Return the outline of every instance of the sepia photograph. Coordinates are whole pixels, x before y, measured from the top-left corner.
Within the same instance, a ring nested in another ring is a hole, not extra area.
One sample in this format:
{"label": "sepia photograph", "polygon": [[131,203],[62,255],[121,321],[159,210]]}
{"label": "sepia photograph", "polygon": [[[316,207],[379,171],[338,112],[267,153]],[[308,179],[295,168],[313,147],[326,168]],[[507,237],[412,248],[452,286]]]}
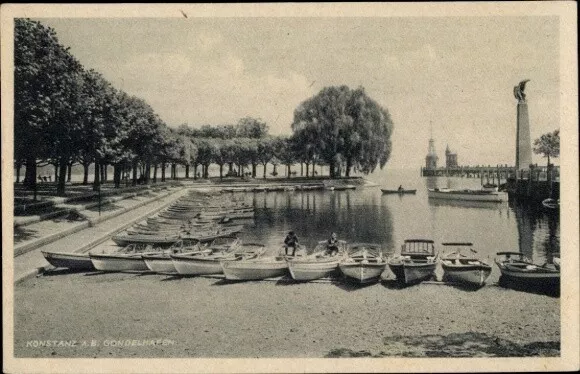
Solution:
{"label": "sepia photograph", "polygon": [[577,4],[572,2],[460,3],[372,3],[108,5],[2,5],[2,203],[4,372],[365,372],[556,371],[579,370],[578,113]]}

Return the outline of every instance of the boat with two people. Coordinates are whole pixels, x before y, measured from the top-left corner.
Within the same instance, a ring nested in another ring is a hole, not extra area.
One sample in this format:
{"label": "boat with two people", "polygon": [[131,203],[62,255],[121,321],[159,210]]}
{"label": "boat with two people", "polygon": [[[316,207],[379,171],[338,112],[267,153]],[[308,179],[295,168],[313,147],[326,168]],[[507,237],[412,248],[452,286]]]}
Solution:
{"label": "boat with two people", "polygon": [[332,251],[329,244],[329,240],[325,240],[318,242],[312,253],[305,256],[296,256],[287,258],[288,268],[292,278],[297,281],[308,281],[317,279],[330,277],[336,274],[340,262],[346,252],[347,246],[346,242],[338,239],[333,246],[336,246],[337,251]]}
{"label": "boat with two people", "polygon": [[427,239],[406,239],[401,247],[400,255],[388,260],[389,267],[396,277],[397,281],[403,284],[409,285],[433,278],[437,262],[437,254],[435,250],[434,241]]}
{"label": "boat with two people", "polygon": [[[447,242],[442,244],[444,253],[441,257],[441,265],[444,272],[443,279],[444,282],[454,282],[469,287],[477,288],[482,287],[492,271],[492,266],[474,256],[478,252],[473,248],[473,244],[468,242]],[[453,251],[445,253],[447,249],[451,249]]]}

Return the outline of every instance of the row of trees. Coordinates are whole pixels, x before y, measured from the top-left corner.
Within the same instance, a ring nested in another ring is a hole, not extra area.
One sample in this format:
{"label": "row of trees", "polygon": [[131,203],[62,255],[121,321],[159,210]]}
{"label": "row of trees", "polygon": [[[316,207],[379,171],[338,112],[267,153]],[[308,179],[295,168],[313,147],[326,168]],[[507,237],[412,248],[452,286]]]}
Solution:
{"label": "row of trees", "polygon": [[69,180],[71,167],[77,163],[84,167],[84,184],[88,183],[89,165],[94,164],[94,188],[98,189],[102,179],[107,178],[106,165],[112,165],[114,169],[113,179],[117,188],[128,171],[132,171],[132,185],[142,181],[156,180],[158,168],[161,168],[161,179],[165,180],[166,167],[171,165],[171,175],[175,178],[177,165],[185,165],[187,179],[193,167],[193,177],[209,178],[209,166],[214,163],[220,167],[220,177],[224,176],[224,167],[228,167],[227,175],[245,175],[245,167],[250,167],[250,174],[255,177],[258,164],[264,167],[263,178],[268,162],[274,166],[273,176],[277,174],[276,166],[284,164],[287,168],[287,176],[291,175],[291,166],[297,163],[306,166],[306,176],[315,174],[309,167],[318,164],[328,164],[331,177],[341,176],[343,170],[348,177],[352,170],[369,173],[378,166],[383,167],[390,156],[392,124],[389,113],[367,96],[362,88],[351,90],[347,86],[325,88],[317,95],[301,104],[295,111],[292,126],[293,134],[289,137],[274,137],[269,135],[266,123],[250,117],[240,119],[236,125],[203,126],[197,129],[184,124],[174,129],[168,126],[145,101],[115,88],[96,71],[85,69],[68,50],[59,43],[54,30],[30,19],[15,19],[15,164],[18,182],[21,167],[25,166],[26,172],[24,182],[28,188],[36,188],[36,168],[40,165],[54,165],[58,194],[64,194],[67,175]]}

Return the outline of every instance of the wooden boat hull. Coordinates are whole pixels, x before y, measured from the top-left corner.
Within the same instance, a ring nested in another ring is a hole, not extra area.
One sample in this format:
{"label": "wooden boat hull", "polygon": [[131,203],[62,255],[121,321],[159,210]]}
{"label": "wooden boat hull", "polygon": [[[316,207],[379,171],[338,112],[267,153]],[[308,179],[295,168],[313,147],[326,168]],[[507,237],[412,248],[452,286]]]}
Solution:
{"label": "wooden boat hull", "polygon": [[502,276],[505,280],[521,283],[536,285],[560,285],[560,271],[548,272],[541,272],[527,271],[511,270],[504,267],[500,267],[500,269]]}
{"label": "wooden boat hull", "polygon": [[382,193],[385,194],[416,194],[416,189],[412,190],[401,190],[403,191],[395,190],[381,189]]}
{"label": "wooden boat hull", "polygon": [[130,244],[149,244],[159,246],[169,246],[175,243],[180,239],[179,236],[173,236],[165,237],[167,236],[144,235],[117,235],[112,237],[112,239],[117,245],[122,246],[126,246]]}
{"label": "wooden boat hull", "polygon": [[136,271],[141,272],[149,270],[142,257],[141,254],[95,254],[91,253],[89,255],[95,269],[108,272],[121,272],[128,271],[132,272]]}
{"label": "wooden boat hull", "polygon": [[219,259],[202,259],[202,257],[196,258],[198,256],[172,256],[173,265],[179,275],[203,275],[224,274]]}
{"label": "wooden boat hull", "polygon": [[88,254],[67,253],[55,252],[49,252],[41,251],[47,261],[53,266],[57,268],[67,268],[71,270],[95,270],[92,262]]}
{"label": "wooden boat hull", "polygon": [[386,263],[366,263],[356,262],[354,263],[340,263],[339,268],[344,275],[348,278],[354,280],[362,284],[376,282],[379,280],[382,274],[386,267]]}
{"label": "wooden boat hull", "polygon": [[225,260],[227,261],[221,261],[221,266],[226,279],[231,280],[259,280],[282,276],[286,274],[288,270],[288,266],[286,261],[251,260],[247,261],[243,260],[236,261]]}
{"label": "wooden boat hull", "polygon": [[432,198],[454,200],[477,201],[501,202],[506,200],[507,198],[506,194],[502,192],[487,191],[473,190],[438,190],[428,189],[428,197]]}
{"label": "wooden boat hull", "polygon": [[389,263],[389,267],[396,276],[397,280],[405,284],[411,284],[418,283],[424,280],[427,280],[433,277],[436,266],[436,262],[424,264],[413,264],[407,263],[400,261],[393,261]]}
{"label": "wooden boat hull", "polygon": [[335,274],[338,267],[339,259],[331,259],[320,261],[315,260],[309,261],[307,260],[303,261],[288,261],[288,268],[291,276],[294,280],[301,281],[306,281],[329,277]]}
{"label": "wooden boat hull", "polygon": [[142,256],[147,268],[153,272],[161,274],[173,274],[177,273],[176,269],[172,260],[169,254],[146,255],[142,255]]}
{"label": "wooden boat hull", "polygon": [[460,283],[469,286],[482,287],[492,271],[491,266],[485,264],[463,265],[449,265],[442,261],[442,267],[444,271],[443,279],[447,281]]}

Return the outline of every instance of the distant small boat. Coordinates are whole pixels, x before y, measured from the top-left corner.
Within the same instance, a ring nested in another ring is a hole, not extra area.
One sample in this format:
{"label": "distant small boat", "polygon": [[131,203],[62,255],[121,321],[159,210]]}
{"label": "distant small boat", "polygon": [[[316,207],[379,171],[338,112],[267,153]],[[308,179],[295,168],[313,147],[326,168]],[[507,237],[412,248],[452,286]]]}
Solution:
{"label": "distant small boat", "polygon": [[472,189],[465,189],[461,190],[457,189],[452,189],[443,188],[439,189],[428,189],[428,197],[431,198],[446,199],[457,200],[480,201],[485,201],[500,202],[506,200],[507,196],[505,193],[501,192],[479,189],[480,190]]}
{"label": "distant small boat", "polygon": [[400,255],[389,260],[389,266],[391,270],[395,275],[397,280],[405,284],[411,284],[420,282],[432,278],[436,267],[437,259],[437,254],[435,253],[434,242],[427,239],[407,239],[402,246]]}
{"label": "distant small boat", "polygon": [[92,262],[88,254],[54,252],[42,251],[42,253],[46,260],[53,266],[57,268],[67,268],[71,270],[95,270]]}
{"label": "distant small boat", "polygon": [[417,190],[416,189],[408,190],[407,189],[399,190],[381,189],[382,193],[385,194],[415,194]]}
{"label": "distant small boat", "polygon": [[482,186],[482,190],[496,192],[500,189],[499,188],[497,185],[493,184],[491,184],[487,183]]}
{"label": "distant small boat", "polygon": [[448,281],[455,282],[463,284],[467,286],[482,287],[491,273],[492,269],[490,265],[476,258],[472,255],[465,255],[462,251],[463,248],[469,248],[470,252],[477,253],[472,247],[472,243],[441,243],[445,247],[453,247],[458,248],[453,252],[447,253],[441,257],[441,263],[444,273],[443,280]]}
{"label": "distant small boat", "polygon": [[362,284],[377,282],[380,278],[387,265],[386,261],[382,258],[381,247],[377,244],[358,243],[349,245],[348,256],[339,263],[339,268],[344,275],[348,278],[356,281]]}
{"label": "distant small boat", "polygon": [[559,200],[549,198],[542,201],[542,204],[544,208],[554,210],[559,209]]}
{"label": "distant small boat", "polygon": [[502,275],[506,280],[537,287],[554,286],[559,286],[560,282],[560,260],[557,264],[545,264],[541,266],[535,264],[530,260],[525,258],[524,254],[520,252],[498,252],[495,261],[500,270]]}

